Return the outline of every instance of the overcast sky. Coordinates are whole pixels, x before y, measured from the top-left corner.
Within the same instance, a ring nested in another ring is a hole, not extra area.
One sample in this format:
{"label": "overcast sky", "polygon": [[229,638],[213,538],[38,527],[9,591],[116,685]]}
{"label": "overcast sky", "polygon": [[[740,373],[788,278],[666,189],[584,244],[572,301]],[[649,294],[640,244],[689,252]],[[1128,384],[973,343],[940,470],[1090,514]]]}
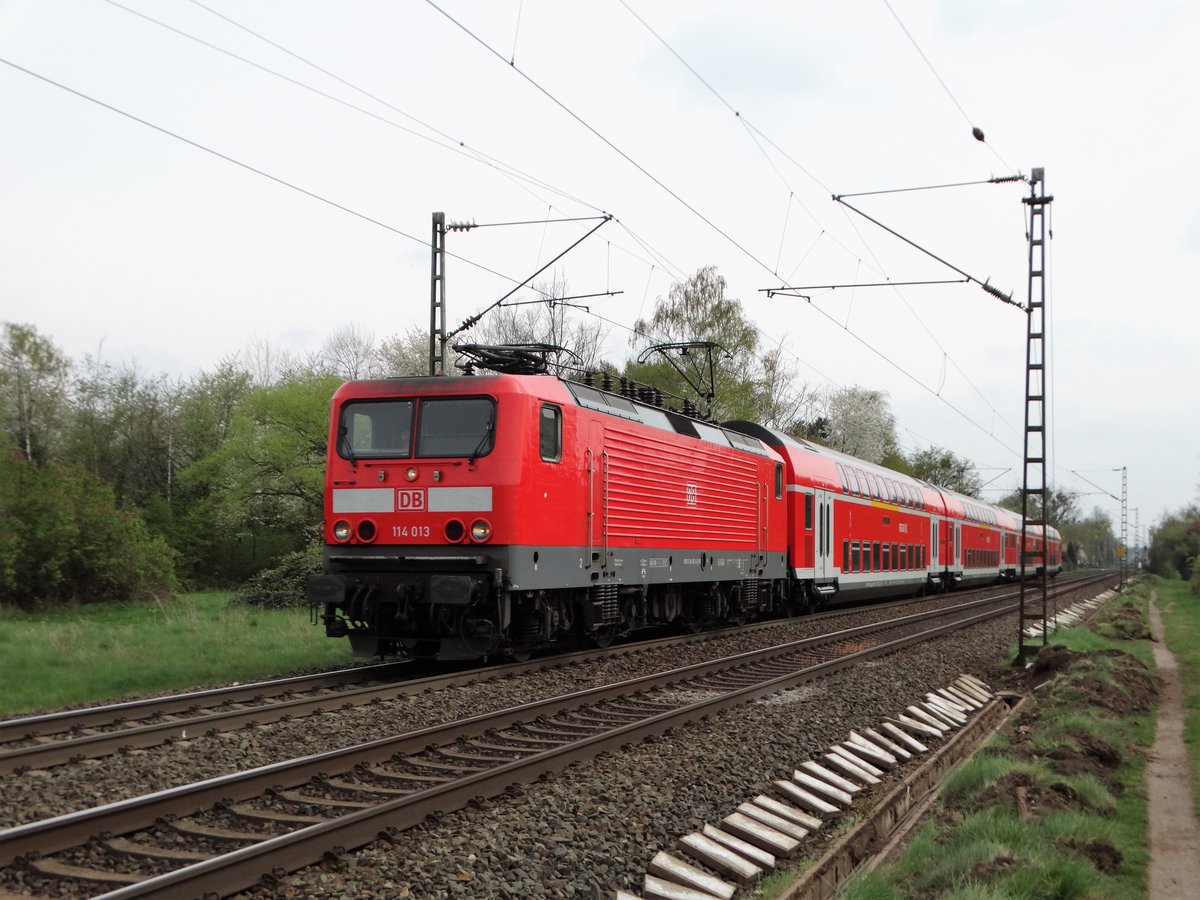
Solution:
{"label": "overcast sky", "polygon": [[[887,391],[907,450],[936,444],[972,458],[997,490],[1020,481],[1026,316],[969,284],[808,291],[813,302],[765,295],[774,286],[941,280],[959,276],[831,200],[831,194],[975,181],[1044,166],[1054,237],[1049,251],[1054,482],[1119,518],[1120,470],[1128,466],[1129,532],[1194,499],[1200,475],[1198,329],[1200,8],[1187,2],[777,2],[477,0],[321,3],[214,0],[0,0],[0,86],[0,319],[32,324],[76,361],[88,354],[186,378],[257,341],[304,353],[349,323],[382,338],[428,322],[431,212],[478,224],[613,214],[615,218],[555,266],[573,294],[622,292],[584,302],[608,321],[607,354],[619,363],[628,351],[629,326],[678,280],[713,264],[768,341],[782,342],[802,381]],[[1027,300],[1024,183],[866,196],[849,202],[976,278]],[[577,222],[452,233],[446,295],[451,326],[496,300],[596,224]],[[173,137],[12,67],[17,65],[179,136]]]}

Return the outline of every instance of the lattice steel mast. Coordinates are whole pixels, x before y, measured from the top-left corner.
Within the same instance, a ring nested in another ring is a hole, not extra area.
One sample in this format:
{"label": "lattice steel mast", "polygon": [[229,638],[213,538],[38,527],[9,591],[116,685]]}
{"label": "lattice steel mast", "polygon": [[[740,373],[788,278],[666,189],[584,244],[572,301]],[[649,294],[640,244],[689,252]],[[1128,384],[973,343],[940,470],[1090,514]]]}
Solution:
{"label": "lattice steel mast", "polygon": [[431,309],[429,351],[429,375],[445,374],[445,346],[446,342],[445,303],[445,213],[440,211],[432,213],[431,268]]}
{"label": "lattice steel mast", "polygon": [[1128,517],[1127,494],[1127,467],[1122,467],[1121,522],[1121,551],[1119,563],[1120,567],[1120,586],[1124,586],[1128,577],[1128,568],[1129,546],[1127,530]]}
{"label": "lattice steel mast", "polygon": [[1028,549],[1031,526],[1040,526],[1040,542],[1041,572],[1037,578],[1041,596],[1042,647],[1048,642],[1048,584],[1049,580],[1048,539],[1048,448],[1046,439],[1048,386],[1045,346],[1046,336],[1046,211],[1053,198],[1044,193],[1044,168],[1033,168],[1029,177],[1030,195],[1022,200],[1029,208],[1029,249],[1025,418],[1022,498],[1022,526],[1020,544],[1020,629],[1018,663],[1039,651],[1027,642],[1026,626],[1031,617],[1026,613],[1026,595],[1036,589],[1027,578]]}

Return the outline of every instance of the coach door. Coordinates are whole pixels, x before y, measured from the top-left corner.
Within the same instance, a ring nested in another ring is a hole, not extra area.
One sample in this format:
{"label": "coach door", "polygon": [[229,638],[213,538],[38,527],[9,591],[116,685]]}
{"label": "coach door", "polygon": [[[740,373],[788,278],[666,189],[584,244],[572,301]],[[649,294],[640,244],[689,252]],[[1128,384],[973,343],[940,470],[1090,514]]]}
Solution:
{"label": "coach door", "polygon": [[816,519],[815,528],[814,579],[820,581],[833,578],[832,564],[830,559],[833,545],[832,530],[832,496],[828,491],[816,490],[814,499]]}

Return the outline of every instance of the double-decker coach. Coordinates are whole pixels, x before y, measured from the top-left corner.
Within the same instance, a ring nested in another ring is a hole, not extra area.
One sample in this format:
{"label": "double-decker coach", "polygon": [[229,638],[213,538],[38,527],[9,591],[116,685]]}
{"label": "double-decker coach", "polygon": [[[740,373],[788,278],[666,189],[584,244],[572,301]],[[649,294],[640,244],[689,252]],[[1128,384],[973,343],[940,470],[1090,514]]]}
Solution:
{"label": "double-decker coach", "polygon": [[914,478],[828,448],[797,439],[750,422],[738,421],[726,425],[758,438],[776,450],[784,458],[790,505],[788,518],[791,574],[797,583],[792,592],[802,592],[812,606],[836,596],[864,599],[922,591],[931,586],[941,590],[943,575],[938,544],[944,525],[944,513],[937,490]]}

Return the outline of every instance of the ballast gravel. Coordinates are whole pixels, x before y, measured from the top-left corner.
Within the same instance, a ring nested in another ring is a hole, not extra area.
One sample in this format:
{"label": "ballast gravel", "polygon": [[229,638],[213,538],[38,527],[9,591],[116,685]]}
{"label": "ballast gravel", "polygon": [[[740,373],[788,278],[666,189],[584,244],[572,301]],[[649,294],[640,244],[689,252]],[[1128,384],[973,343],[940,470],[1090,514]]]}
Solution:
{"label": "ballast gravel", "polygon": [[585,898],[608,897],[619,887],[640,894],[642,875],[657,850],[671,850],[680,836],[715,822],[758,793],[772,793],[771,780],[788,777],[799,762],[814,757],[853,728],[868,727],[965,671],[994,681],[1003,675],[994,669],[999,652],[1014,641],[1015,625],[1010,617],[829,676],[799,689],[717,714],[710,719],[579,766],[471,809],[466,809],[347,855],[339,862],[315,866],[240,896],[256,898],[324,896],[341,897]]}

